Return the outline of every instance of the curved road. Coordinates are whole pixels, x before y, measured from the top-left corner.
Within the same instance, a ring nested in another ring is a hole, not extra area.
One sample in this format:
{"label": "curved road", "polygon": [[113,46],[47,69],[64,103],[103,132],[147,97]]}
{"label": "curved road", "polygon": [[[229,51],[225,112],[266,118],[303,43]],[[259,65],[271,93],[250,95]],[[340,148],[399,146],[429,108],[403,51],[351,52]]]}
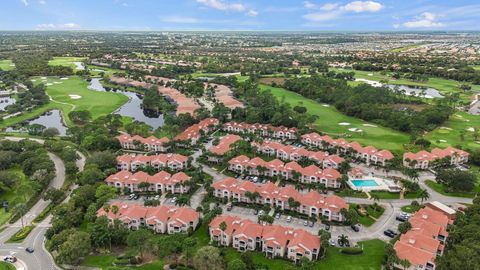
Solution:
{"label": "curved road", "polygon": [[[21,219],[13,224],[9,224],[5,230],[0,233],[0,256],[13,255],[19,259],[20,263],[15,266],[22,267],[26,270],[53,270],[60,269],[55,263],[50,253],[44,248],[45,234],[46,230],[50,227],[51,216],[47,216],[41,223],[37,224],[33,230],[25,240],[21,243],[4,243],[21,228]],[[56,175],[49,185],[49,187],[60,188],[63,186],[65,179],[65,167],[63,161],[56,155],[49,152],[48,154],[50,158],[54,163],[56,171]],[[49,205],[49,201],[41,199],[24,215],[24,224],[31,224],[34,218],[39,214]],[[80,158],[76,163],[80,171],[84,169],[86,157],[81,152],[77,151]],[[21,137],[5,137],[4,139],[15,141],[26,139]],[[25,251],[25,247],[33,247],[35,252],[30,254]],[[30,139],[37,142],[43,144],[45,140],[37,139]]]}

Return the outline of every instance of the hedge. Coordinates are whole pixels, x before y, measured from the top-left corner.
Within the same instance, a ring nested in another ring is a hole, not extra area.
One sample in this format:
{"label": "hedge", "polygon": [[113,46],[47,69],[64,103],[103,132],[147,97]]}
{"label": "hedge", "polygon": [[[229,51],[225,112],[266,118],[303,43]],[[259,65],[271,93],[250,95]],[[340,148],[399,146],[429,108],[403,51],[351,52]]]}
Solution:
{"label": "hedge", "polygon": [[343,248],[341,249],[341,253],[351,255],[356,255],[361,254],[363,253],[363,249],[362,248],[350,247],[346,247],[348,248]]}
{"label": "hedge", "polygon": [[33,226],[26,226],[20,230],[11,237],[7,242],[19,242],[25,239],[33,229],[35,227]]}

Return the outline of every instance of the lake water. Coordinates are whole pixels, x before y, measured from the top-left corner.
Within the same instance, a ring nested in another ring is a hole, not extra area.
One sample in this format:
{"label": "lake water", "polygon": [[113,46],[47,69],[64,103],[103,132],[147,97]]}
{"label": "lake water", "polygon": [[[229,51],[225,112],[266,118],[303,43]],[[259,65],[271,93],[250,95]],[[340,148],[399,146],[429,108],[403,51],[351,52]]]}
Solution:
{"label": "lake water", "polygon": [[[120,93],[128,97],[130,100],[114,112],[115,113],[124,116],[131,117],[138,121],[143,122],[147,124],[156,129],[164,125],[164,120],[162,114],[155,115],[143,110],[141,107],[142,103],[142,96],[133,92],[117,90],[115,88],[114,92]],[[103,87],[98,78],[95,78],[90,81],[89,89],[105,92],[107,90]]]}
{"label": "lake water", "polygon": [[0,97],[0,110],[5,110],[5,109],[8,105],[15,104],[16,100],[14,98],[8,97]]}
{"label": "lake water", "polygon": [[[35,119],[27,121],[21,124],[23,126],[35,124],[39,124],[44,126],[47,128],[56,128],[59,132],[60,136],[65,136],[67,131],[67,127],[63,124],[62,116],[59,110],[53,110],[48,112],[47,112]],[[9,127],[5,130],[8,132],[26,132],[26,128],[19,128]]]}
{"label": "lake water", "polygon": [[423,88],[410,86],[404,85],[394,85],[386,84],[388,85],[383,85],[393,90],[397,88],[400,90],[405,90],[406,94],[408,95],[412,95],[413,93],[417,96],[422,93],[423,90],[425,92],[424,97],[427,98],[444,98],[444,96],[440,94],[441,93],[437,90],[433,88]]}

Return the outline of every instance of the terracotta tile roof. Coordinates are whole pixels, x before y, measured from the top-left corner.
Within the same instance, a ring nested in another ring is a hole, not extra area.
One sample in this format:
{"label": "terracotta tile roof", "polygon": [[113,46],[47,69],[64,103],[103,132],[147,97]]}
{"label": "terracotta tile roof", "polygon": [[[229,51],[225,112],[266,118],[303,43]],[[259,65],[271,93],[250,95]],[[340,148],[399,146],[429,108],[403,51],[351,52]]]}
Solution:
{"label": "terracotta tile roof", "polygon": [[128,171],[121,171],[107,177],[105,181],[108,182],[115,183],[117,182],[125,184],[138,184],[144,182],[152,184],[174,185],[177,183],[183,183],[192,178],[186,174],[182,172],[177,173],[172,176],[168,172],[162,171],[152,176],[151,176],[144,172],[137,172],[133,174]]}
{"label": "terracotta tile roof", "polygon": [[213,126],[218,125],[219,121],[215,118],[208,118],[201,121],[197,124],[195,124],[189,127],[179,134],[173,139],[176,141],[185,141],[193,139],[199,139],[201,135],[201,131],[206,132],[209,130],[210,126]]}
{"label": "terracotta tile roof", "polygon": [[241,137],[237,135],[229,134],[221,138],[218,144],[219,145],[213,146],[208,150],[212,153],[221,156],[230,151],[230,146],[236,142],[242,139]]}
{"label": "terracotta tile roof", "polygon": [[178,154],[173,153],[170,153],[166,154],[161,154],[148,156],[144,155],[139,155],[135,156],[126,154],[116,157],[117,163],[129,163],[127,164],[134,163],[149,163],[151,164],[162,163],[166,164],[171,162],[182,163],[186,162],[188,161],[188,157]]}

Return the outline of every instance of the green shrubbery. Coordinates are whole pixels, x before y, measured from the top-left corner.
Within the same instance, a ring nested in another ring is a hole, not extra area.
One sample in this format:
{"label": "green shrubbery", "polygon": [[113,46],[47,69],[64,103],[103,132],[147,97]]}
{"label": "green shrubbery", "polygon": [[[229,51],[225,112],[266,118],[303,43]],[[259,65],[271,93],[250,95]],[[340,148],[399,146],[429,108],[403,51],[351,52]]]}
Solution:
{"label": "green shrubbery", "polygon": [[18,242],[24,240],[29,234],[29,233],[33,230],[34,226],[26,226],[20,230],[11,237],[8,241],[9,242]]}
{"label": "green shrubbery", "polygon": [[341,251],[342,254],[352,255],[356,255],[361,254],[363,253],[363,249],[362,248],[354,247],[345,247],[347,248],[342,248]]}

